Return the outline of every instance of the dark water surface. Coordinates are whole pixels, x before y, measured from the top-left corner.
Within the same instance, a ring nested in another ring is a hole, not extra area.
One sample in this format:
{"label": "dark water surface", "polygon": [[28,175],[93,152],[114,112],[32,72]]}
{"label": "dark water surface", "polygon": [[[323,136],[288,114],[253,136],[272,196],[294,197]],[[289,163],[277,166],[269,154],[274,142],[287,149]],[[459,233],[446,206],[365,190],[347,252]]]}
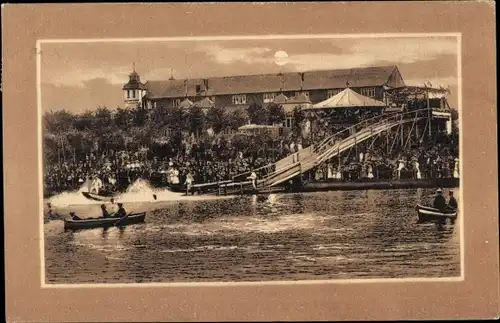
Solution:
{"label": "dark water surface", "polygon": [[[460,275],[460,222],[440,228],[433,224],[417,224],[416,203],[430,203],[435,191],[423,189],[400,190],[378,190],[297,194],[273,194],[266,196],[251,196],[208,200],[129,204],[125,206],[148,211],[146,223],[122,228],[98,229],[64,233],[62,220],[53,220],[45,224],[46,283],[66,283],[191,282],[296,280],[367,278],[455,277]],[[99,205],[85,205],[80,210],[87,210],[95,216],[99,210]],[[460,196],[455,189],[458,201]]]}

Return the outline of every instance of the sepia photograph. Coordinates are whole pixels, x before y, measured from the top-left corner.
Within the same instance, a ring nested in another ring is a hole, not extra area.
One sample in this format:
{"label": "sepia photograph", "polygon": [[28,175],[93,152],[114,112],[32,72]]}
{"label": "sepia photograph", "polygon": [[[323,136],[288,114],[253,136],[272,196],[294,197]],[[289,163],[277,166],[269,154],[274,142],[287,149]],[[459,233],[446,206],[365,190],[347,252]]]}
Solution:
{"label": "sepia photograph", "polygon": [[400,34],[363,36],[342,34],[253,37],[158,39],[43,40],[38,43],[43,183],[43,268],[45,284],[187,283],[192,282],[245,282],[380,279],[462,278],[461,246],[460,49],[460,34]]}
{"label": "sepia photograph", "polygon": [[498,220],[497,95],[494,5],[493,1],[372,2],[25,4],[2,5],[2,96],[5,284],[6,322],[100,322],[379,321],[488,319],[500,317]]}

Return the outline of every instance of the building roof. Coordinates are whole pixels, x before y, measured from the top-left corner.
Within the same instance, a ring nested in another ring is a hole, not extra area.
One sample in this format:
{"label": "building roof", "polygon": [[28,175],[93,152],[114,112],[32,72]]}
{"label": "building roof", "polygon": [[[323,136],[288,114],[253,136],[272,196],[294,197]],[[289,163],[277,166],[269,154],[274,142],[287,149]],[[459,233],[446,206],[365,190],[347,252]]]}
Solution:
{"label": "building roof", "polygon": [[292,104],[311,104],[311,101],[308,96],[302,92],[297,95],[291,98],[287,101],[287,103]]}
{"label": "building roof", "polygon": [[190,101],[190,100],[186,98],[186,99],[183,100],[179,105],[180,108],[188,108],[192,106],[193,104],[194,103]]}
{"label": "building roof", "polygon": [[[206,79],[200,78],[185,80],[149,81],[145,84],[147,88],[149,98],[172,98],[188,96],[192,97],[199,95],[196,90],[197,85],[203,89],[205,84],[209,87],[204,93],[206,95],[225,95],[251,93],[279,92],[283,85],[283,90],[288,91],[301,91],[301,77],[300,73],[283,73],[283,84],[279,74],[246,75],[240,76],[214,77]],[[344,88],[347,80],[351,87],[358,87],[381,86],[386,84],[397,67],[393,65],[390,66],[384,66],[346,69],[340,70],[327,70],[304,72],[304,80],[302,83],[302,90],[306,91],[317,89],[333,89]]]}
{"label": "building roof", "polygon": [[146,86],[140,80],[140,78],[138,74],[134,71],[129,76],[129,81],[124,85],[122,89],[125,90],[141,89],[142,90],[146,89]]}
{"label": "building roof", "polygon": [[287,97],[282,93],[281,93],[275,97],[273,101],[273,103],[278,104],[283,104],[287,102],[288,101],[288,97]]}
{"label": "building roof", "polygon": [[350,88],[346,88],[346,89],[332,97],[326,100],[313,105],[312,109],[323,109],[340,108],[363,107],[385,107],[385,103],[373,99],[362,95],[356,92]]}

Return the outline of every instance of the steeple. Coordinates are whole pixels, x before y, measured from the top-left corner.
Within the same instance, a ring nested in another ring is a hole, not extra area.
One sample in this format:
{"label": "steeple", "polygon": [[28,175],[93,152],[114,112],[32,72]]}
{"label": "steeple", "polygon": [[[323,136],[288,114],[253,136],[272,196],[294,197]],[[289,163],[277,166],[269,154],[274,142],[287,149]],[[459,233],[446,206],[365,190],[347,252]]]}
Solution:
{"label": "steeple", "polygon": [[136,104],[141,104],[143,96],[146,94],[146,89],[145,85],[141,82],[139,74],[136,72],[135,63],[133,61],[133,71],[129,75],[129,81],[123,86],[124,96],[124,103],[126,107],[133,107],[138,105]]}

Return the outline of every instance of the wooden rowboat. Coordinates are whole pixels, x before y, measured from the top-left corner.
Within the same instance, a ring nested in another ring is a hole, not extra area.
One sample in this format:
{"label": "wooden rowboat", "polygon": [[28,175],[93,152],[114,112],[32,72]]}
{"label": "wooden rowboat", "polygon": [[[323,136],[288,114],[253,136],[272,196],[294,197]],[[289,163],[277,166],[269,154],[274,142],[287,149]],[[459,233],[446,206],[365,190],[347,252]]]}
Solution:
{"label": "wooden rowboat", "polygon": [[444,222],[449,219],[453,224],[457,217],[457,210],[448,209],[444,211],[444,212],[434,208],[420,205],[417,205],[417,210],[419,219],[418,223],[424,222],[435,221]]}
{"label": "wooden rowboat", "polygon": [[81,192],[83,196],[87,198],[88,199],[96,201],[108,202],[113,198],[115,198],[115,196],[111,195],[99,195],[87,192]]}
{"label": "wooden rowboat", "polygon": [[134,213],[122,218],[113,217],[111,218],[84,219],[80,220],[76,220],[64,219],[64,226],[65,230],[76,230],[98,228],[104,228],[116,226],[122,226],[142,223],[145,221],[146,211],[141,213]]}

